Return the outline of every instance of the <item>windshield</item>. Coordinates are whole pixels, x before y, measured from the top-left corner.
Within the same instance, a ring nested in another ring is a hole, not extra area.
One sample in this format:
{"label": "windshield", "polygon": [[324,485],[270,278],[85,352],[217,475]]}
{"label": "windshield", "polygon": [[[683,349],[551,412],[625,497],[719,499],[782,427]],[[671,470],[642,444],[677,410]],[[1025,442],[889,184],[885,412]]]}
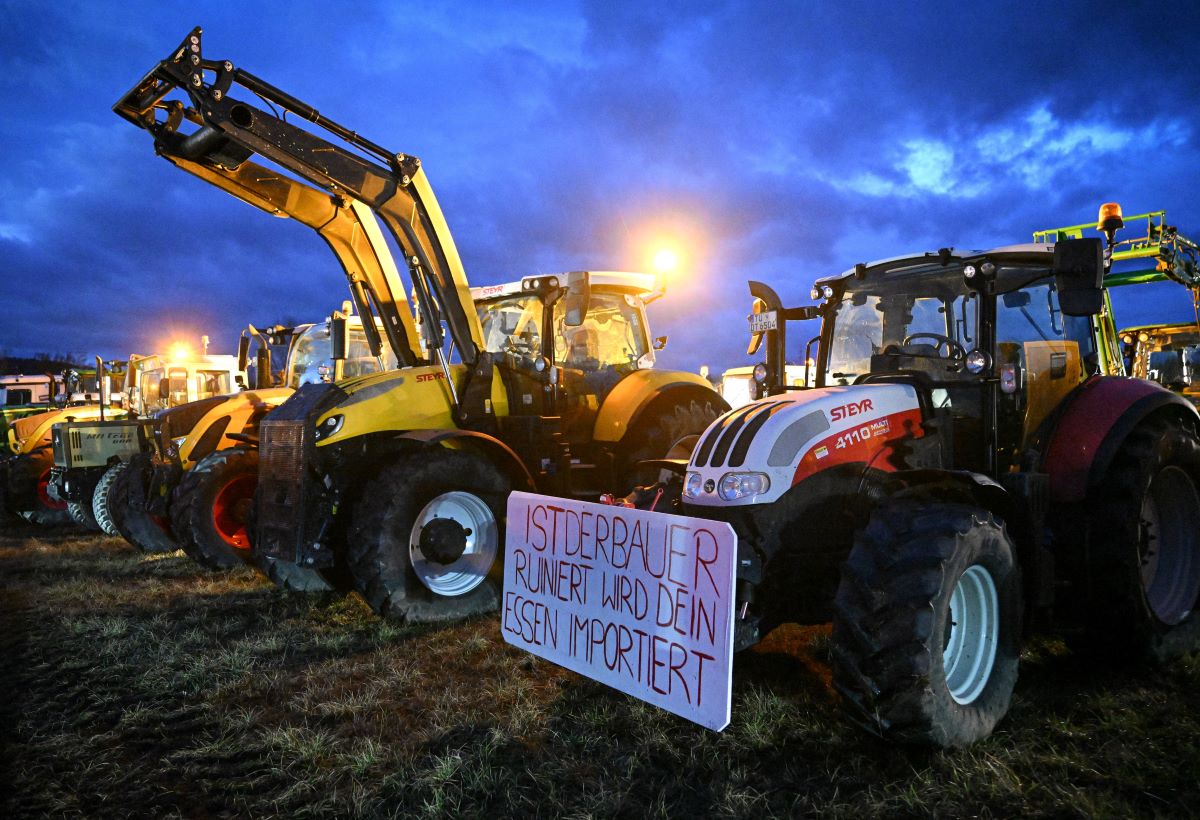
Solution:
{"label": "windshield", "polygon": [[947,355],[947,344],[938,349],[939,340],[923,334],[947,337],[967,351],[977,346],[978,295],[966,288],[960,266],[921,266],[848,281],[846,289],[832,310],[833,328],[826,365],[827,383],[841,385],[850,384],[857,378],[871,372],[872,357],[894,346],[921,355]]}
{"label": "windshield", "polygon": [[649,350],[644,323],[641,300],[628,294],[593,291],[590,296],[588,312],[582,325],[575,327],[566,326],[561,313],[556,314],[555,358],[566,367],[587,371],[611,370],[622,373],[638,369]]}
{"label": "windshield", "polygon": [[501,299],[477,304],[477,310],[482,329],[485,350],[495,353],[513,352],[519,359],[531,362],[542,355],[541,330],[543,314],[543,306],[539,298],[530,294],[521,294]]}
{"label": "windshield", "polygon": [[[319,383],[334,380],[335,376],[331,368],[330,331],[328,322],[321,322],[307,329],[296,342],[291,354],[287,386],[297,389],[304,384]],[[348,334],[347,358],[341,364],[340,379],[346,379],[380,371],[379,361],[371,355],[365,334],[361,328],[350,326]],[[385,367],[392,369],[396,366],[394,353],[386,345],[383,354]]]}

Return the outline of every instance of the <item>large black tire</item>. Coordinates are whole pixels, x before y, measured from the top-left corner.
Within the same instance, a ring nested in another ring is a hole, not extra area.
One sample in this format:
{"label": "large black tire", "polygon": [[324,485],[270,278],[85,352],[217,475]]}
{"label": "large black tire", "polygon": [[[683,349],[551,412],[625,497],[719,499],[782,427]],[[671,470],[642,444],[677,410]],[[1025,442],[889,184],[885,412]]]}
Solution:
{"label": "large black tire", "polygon": [[70,524],[73,520],[66,504],[50,497],[48,493],[48,480],[53,461],[52,453],[48,448],[38,452],[17,456],[11,465],[12,493],[8,500],[11,509],[30,523],[46,526]]}
{"label": "large black tire", "polygon": [[650,412],[645,418],[639,419],[623,441],[618,455],[616,480],[620,494],[625,494],[639,483],[652,483],[662,477],[638,468],[638,462],[644,460],[670,458],[689,458],[700,436],[724,411],[715,400],[703,399],[666,406]]}
{"label": "large black tire", "polygon": [[169,532],[169,523],[151,516],[144,508],[144,499],[137,500],[132,497],[138,487],[144,488],[150,482],[151,460],[149,454],[139,453],[131,458],[126,469],[122,470],[114,480],[114,485],[110,492],[110,508],[114,525],[127,541],[142,552],[151,553],[173,552],[181,548]]}
{"label": "large black tire", "polygon": [[93,516],[102,532],[110,536],[121,537],[121,533],[117,528],[113,520],[112,505],[113,490],[118,476],[127,466],[127,462],[116,462],[102,476],[95,489],[92,496],[92,506]]}
{"label": "large black tire", "polygon": [[963,504],[895,498],[880,505],[856,537],[836,594],[833,633],[834,681],[853,719],[873,733],[897,741],[943,747],[965,746],[988,736],[1006,713],[1017,678],[1021,619],[1021,584],[1013,545],[1002,523],[985,510]]}
{"label": "large black tire", "polygon": [[1078,647],[1110,657],[1145,658],[1157,661],[1200,649],[1200,496],[1196,491],[1200,475],[1200,441],[1194,424],[1162,418],[1139,425],[1120,446],[1108,471],[1087,504],[1090,521],[1085,633],[1077,640]]}
{"label": "large black tire", "polygon": [[68,515],[75,524],[84,529],[93,532],[102,532],[101,528],[93,516],[91,509],[91,505],[81,501],[80,502],[68,501],[67,506]]}
{"label": "large black tire", "polygon": [[170,507],[172,532],[185,553],[203,566],[214,569],[229,569],[252,561],[246,517],[253,500],[258,478],[258,450],[242,448],[231,448],[213,452],[201,460],[184,475],[174,492]]}
{"label": "large black tire", "polygon": [[495,611],[499,606],[502,577],[505,505],[510,489],[508,480],[492,463],[471,454],[437,448],[409,455],[380,469],[373,479],[366,482],[353,509],[348,537],[347,562],[354,586],[377,614],[414,623],[439,622]]}

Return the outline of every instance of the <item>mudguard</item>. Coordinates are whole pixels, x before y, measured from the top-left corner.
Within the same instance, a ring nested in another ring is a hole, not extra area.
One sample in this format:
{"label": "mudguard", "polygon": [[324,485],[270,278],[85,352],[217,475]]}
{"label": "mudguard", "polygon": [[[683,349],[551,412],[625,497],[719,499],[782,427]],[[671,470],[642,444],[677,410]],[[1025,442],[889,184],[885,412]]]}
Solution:
{"label": "mudguard", "polygon": [[485,452],[492,457],[497,466],[503,470],[513,483],[513,489],[536,491],[536,484],[518,455],[508,445],[494,437],[481,432],[451,428],[446,429],[430,429],[409,431],[399,434],[398,438],[420,442],[429,445],[440,445],[445,442],[455,441],[464,444],[467,448]]}
{"label": "mudguard", "polygon": [[1058,504],[1083,501],[1089,490],[1102,479],[1118,448],[1132,430],[1151,414],[1166,408],[1194,421],[1200,420],[1197,410],[1187,399],[1153,382],[1126,377],[1096,376],[1088,380],[1069,398],[1055,425],[1043,458],[1042,470],[1050,475],[1050,500]]}
{"label": "mudguard", "polygon": [[680,371],[637,370],[622,378],[604,400],[598,412],[594,426],[594,440],[604,442],[619,442],[634,425],[635,420],[656,400],[673,391],[690,392],[695,400],[711,400],[718,408],[727,409],[729,404],[712,388],[711,382],[697,374]]}

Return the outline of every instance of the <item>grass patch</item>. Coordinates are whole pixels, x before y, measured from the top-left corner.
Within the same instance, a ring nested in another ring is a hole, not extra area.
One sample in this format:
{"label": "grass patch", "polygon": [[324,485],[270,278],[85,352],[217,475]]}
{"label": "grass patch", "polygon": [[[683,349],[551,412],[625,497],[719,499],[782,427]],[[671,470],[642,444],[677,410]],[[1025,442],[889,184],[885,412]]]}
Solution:
{"label": "grass patch", "polygon": [[0,795],[2,816],[387,816],[740,816],[815,815],[856,818],[904,815],[1190,816],[1200,804],[1200,660],[1189,657],[1157,670],[1086,665],[1053,639],[1028,646],[1011,714],[992,738],[964,752],[905,750],[877,742],[842,721],[828,680],[829,629],[781,628],[735,664],[733,724],[717,735],[506,646],[493,619],[483,618],[435,629],[380,622],[357,597],[283,595],[247,569],[222,574],[201,569],[179,554],[140,555],[115,539],[28,528],[0,533],[0,705],[6,731],[0,762],[12,785]]}

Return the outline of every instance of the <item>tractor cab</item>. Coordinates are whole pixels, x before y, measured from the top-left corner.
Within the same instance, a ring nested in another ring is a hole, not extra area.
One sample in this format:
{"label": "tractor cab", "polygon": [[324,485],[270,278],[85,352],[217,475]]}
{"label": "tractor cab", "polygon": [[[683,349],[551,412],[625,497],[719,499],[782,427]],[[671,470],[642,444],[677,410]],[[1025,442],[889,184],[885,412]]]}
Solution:
{"label": "tractor cab", "polygon": [[1137,378],[1152,380],[1168,388],[1182,393],[1194,403],[1200,402],[1200,328],[1193,322],[1127,328],[1121,331],[1120,336],[1130,375]]}
{"label": "tractor cab", "polygon": [[[1055,406],[1089,376],[1101,372],[1090,313],[1094,299],[1084,299],[1086,314],[1079,316],[1080,279],[1098,280],[1102,268],[1099,241],[1090,239],[1091,274],[1061,270],[1052,246],[1013,246],[982,254],[951,251],[859,267],[840,276],[817,281],[817,289],[830,292],[821,308],[824,319],[822,354],[818,361],[818,382],[829,387],[884,382],[913,384],[927,413],[940,420],[944,443],[952,447],[953,460],[965,468],[996,475],[1017,464],[1021,450]],[[1069,288],[1066,304],[1059,290]]]}
{"label": "tractor cab", "polygon": [[662,293],[653,275],[625,272],[573,272],[554,275],[529,277],[505,285],[471,288],[481,324],[485,349],[499,358],[511,390],[510,411],[517,415],[561,415],[565,432],[588,438],[600,407],[618,383],[629,374],[654,367],[655,351],[647,326],[645,305]]}

